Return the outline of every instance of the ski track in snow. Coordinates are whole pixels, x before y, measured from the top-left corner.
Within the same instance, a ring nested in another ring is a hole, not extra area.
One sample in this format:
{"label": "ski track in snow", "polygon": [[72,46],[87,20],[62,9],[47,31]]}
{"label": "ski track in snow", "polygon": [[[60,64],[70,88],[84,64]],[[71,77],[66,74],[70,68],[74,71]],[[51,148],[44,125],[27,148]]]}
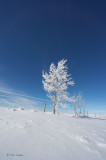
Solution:
{"label": "ski track in snow", "polygon": [[84,118],[79,117],[79,118],[74,117],[66,115],[60,115],[60,116],[49,113],[36,112],[29,110],[16,110],[4,108],[0,107],[0,160],[57,160],[105,160],[106,156],[106,119]]}

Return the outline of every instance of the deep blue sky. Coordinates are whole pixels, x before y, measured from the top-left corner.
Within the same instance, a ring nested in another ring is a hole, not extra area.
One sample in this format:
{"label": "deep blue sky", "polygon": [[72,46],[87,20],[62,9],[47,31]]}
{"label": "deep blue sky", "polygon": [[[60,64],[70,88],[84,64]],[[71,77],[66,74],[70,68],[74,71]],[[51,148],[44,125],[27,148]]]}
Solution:
{"label": "deep blue sky", "polygon": [[29,0],[29,1],[17,0],[9,1],[1,0],[0,3],[0,88],[9,88],[14,90],[17,92],[23,92],[28,95],[42,98],[46,98],[46,94],[43,89],[42,84],[42,69],[48,71],[51,62],[57,63],[60,60],[64,58],[68,60],[69,73],[71,73],[76,85],[70,88],[70,92],[72,92],[72,95],[76,93],[81,92],[85,100],[86,107],[95,108],[102,110],[106,110],[106,42],[106,1],[88,0],[90,1],[80,0],[67,0],[61,1],[57,0],[47,1],[42,0],[42,1]]}

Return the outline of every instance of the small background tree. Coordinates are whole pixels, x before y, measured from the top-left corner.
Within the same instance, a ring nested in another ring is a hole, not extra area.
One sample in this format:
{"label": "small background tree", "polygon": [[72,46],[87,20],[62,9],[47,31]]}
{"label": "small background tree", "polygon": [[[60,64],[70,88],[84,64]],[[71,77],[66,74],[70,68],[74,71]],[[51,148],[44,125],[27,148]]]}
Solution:
{"label": "small background tree", "polygon": [[75,117],[77,115],[81,115],[83,111],[84,116],[85,114],[85,107],[82,112],[82,107],[84,107],[84,101],[80,92],[76,97],[74,101],[74,107]]}
{"label": "small background tree", "polygon": [[43,86],[45,91],[47,91],[47,94],[50,99],[54,102],[53,108],[53,112],[55,115],[55,111],[56,105],[61,106],[65,106],[63,105],[65,101],[73,102],[73,97],[70,97],[68,92],[67,91],[69,85],[73,86],[74,84],[74,82],[72,80],[71,75],[69,75],[67,69],[68,71],[68,69],[67,65],[65,65],[67,61],[67,60],[62,59],[62,60],[57,63],[57,67],[52,63],[50,66],[49,73],[43,71],[42,73],[43,81],[42,79]]}

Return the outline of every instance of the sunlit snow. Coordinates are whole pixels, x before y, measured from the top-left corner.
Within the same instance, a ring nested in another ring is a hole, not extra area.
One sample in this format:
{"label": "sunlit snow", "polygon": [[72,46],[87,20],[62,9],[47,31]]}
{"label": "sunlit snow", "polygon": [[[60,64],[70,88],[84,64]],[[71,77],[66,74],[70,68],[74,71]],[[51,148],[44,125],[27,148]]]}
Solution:
{"label": "sunlit snow", "polygon": [[0,107],[0,160],[105,160],[106,158],[106,118],[73,117],[72,115],[54,115],[51,113],[36,112],[33,110],[9,109]]}

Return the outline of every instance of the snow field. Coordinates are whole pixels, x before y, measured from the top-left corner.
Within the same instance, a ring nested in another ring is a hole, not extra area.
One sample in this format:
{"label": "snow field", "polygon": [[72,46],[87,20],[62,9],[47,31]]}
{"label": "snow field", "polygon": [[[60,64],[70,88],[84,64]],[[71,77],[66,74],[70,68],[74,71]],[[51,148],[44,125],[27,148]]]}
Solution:
{"label": "snow field", "polygon": [[1,107],[0,110],[0,160],[86,160],[105,160],[106,154],[106,119],[92,118],[82,117],[74,117],[67,115],[54,115],[51,113],[35,112],[32,110],[22,110],[20,109],[16,110],[4,108]]}

